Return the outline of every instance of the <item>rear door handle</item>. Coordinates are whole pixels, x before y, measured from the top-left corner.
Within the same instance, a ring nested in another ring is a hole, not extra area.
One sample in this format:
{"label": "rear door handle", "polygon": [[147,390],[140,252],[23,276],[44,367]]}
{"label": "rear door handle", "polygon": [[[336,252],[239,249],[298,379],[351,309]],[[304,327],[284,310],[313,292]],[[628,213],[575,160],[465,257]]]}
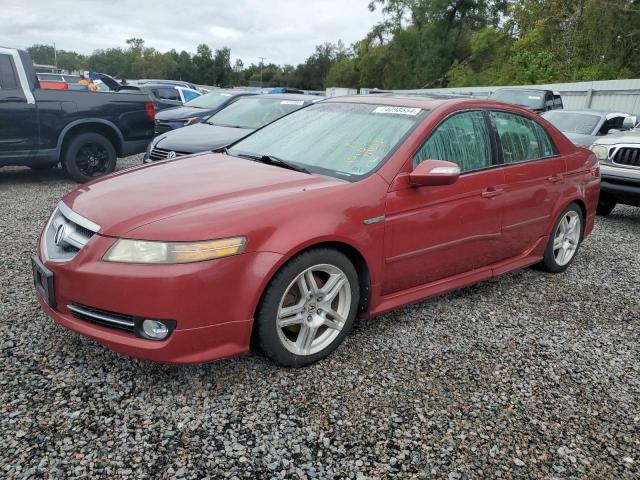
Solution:
{"label": "rear door handle", "polygon": [[480,195],[484,198],[492,198],[500,195],[504,193],[504,189],[501,188],[491,187],[486,188]]}
{"label": "rear door handle", "polygon": [[552,183],[558,183],[563,181],[563,177],[560,175],[554,175],[550,177],[548,177],[548,181]]}

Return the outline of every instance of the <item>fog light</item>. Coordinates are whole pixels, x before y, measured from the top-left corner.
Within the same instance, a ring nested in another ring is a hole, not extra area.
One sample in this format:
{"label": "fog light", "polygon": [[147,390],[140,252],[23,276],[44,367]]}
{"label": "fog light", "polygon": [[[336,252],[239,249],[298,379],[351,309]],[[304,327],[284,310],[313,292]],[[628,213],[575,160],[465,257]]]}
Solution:
{"label": "fog light", "polygon": [[149,338],[157,340],[161,340],[167,337],[170,331],[167,325],[162,322],[155,320],[146,319],[142,323],[142,328],[144,335]]}

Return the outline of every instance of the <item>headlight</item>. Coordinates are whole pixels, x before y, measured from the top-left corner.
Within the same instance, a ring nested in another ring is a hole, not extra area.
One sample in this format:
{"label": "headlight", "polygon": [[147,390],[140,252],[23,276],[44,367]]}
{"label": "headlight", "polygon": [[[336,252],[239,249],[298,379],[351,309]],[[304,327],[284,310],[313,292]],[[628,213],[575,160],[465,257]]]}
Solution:
{"label": "headlight", "polygon": [[241,254],[245,247],[248,240],[244,237],[234,237],[225,239],[201,242],[162,242],[120,239],[111,247],[103,257],[104,261],[124,263],[165,264],[173,264],[197,262]]}
{"label": "headlight", "polygon": [[598,160],[601,161],[607,161],[608,159],[608,149],[606,146],[600,145],[592,145],[590,148],[593,152]]}
{"label": "headlight", "polygon": [[187,126],[195,124],[200,122],[200,118],[197,117],[194,117],[186,119],[184,125]]}

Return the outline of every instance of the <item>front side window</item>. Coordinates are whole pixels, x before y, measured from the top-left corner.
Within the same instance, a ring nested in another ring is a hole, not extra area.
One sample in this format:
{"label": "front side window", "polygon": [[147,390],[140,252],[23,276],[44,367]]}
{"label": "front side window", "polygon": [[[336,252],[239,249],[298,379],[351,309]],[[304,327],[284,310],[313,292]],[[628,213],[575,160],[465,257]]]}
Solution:
{"label": "front side window", "polygon": [[449,161],[458,164],[462,173],[490,167],[492,162],[489,131],[482,111],[471,111],[456,114],[442,122],[429,137],[414,157],[413,161],[414,167],[423,161],[428,159]]}
{"label": "front side window", "polygon": [[495,125],[501,146],[503,155],[503,159],[505,163],[514,163],[548,157],[555,155],[555,151],[552,143],[547,133],[542,126],[532,120],[519,115],[503,112],[490,112]]}
{"label": "front side window", "polygon": [[[303,167],[313,173],[319,173],[355,181],[369,174],[385,162],[394,150],[424,117],[424,110],[417,108],[411,108],[366,104],[338,103],[318,103],[283,118],[235,144],[231,149],[231,154],[236,155],[246,154],[255,156],[270,155]],[[243,102],[242,99],[221,112],[224,112]],[[254,103],[249,100],[245,103]]]}
{"label": "front side window", "polygon": [[275,98],[253,97],[246,97],[237,101],[211,117],[206,122],[210,124],[220,126],[226,126],[249,129],[257,129],[303,107],[305,102],[302,100],[286,100]]}

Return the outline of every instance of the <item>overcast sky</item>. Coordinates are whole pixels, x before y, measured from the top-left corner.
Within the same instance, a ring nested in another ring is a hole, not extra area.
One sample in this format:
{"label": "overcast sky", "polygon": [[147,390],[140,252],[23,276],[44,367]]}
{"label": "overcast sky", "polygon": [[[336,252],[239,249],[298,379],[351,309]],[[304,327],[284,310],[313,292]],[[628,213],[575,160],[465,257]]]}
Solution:
{"label": "overcast sky", "polygon": [[0,46],[24,48],[36,43],[56,44],[56,48],[87,53],[99,48],[125,47],[125,40],[132,37],[142,37],[147,45],[164,52],[172,48],[194,52],[198,44],[206,43],[213,49],[227,46],[231,49],[232,59],[240,58],[246,63],[259,63],[258,56],[267,57],[266,63],[295,64],[302,62],[313,52],[315,45],[342,39],[346,46],[364,37],[371,27],[381,19],[380,12],[370,13],[367,7],[369,0],[169,0],[0,0],[2,13],[0,20]]}

